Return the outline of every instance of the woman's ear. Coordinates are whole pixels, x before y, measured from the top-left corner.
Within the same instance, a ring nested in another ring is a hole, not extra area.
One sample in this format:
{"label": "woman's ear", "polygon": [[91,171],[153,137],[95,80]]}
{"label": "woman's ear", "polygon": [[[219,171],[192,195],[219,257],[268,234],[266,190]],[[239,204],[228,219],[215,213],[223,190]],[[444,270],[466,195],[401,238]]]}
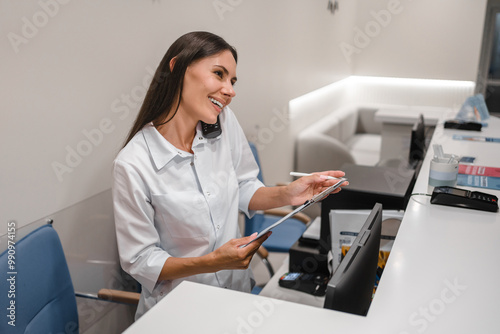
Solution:
{"label": "woman's ear", "polygon": [[170,60],[169,64],[169,68],[171,73],[173,72],[173,69],[175,65],[176,59],[176,57],[174,57]]}

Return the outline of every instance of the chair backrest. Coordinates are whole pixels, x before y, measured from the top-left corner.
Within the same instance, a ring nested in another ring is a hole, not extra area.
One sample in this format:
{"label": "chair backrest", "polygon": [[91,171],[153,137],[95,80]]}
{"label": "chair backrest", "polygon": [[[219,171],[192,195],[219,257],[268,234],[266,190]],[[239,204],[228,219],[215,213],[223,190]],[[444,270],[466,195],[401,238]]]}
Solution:
{"label": "chair backrest", "polygon": [[67,264],[58,235],[51,225],[44,225],[28,234],[22,239],[8,245],[7,250],[0,255],[0,268],[2,279],[0,279],[0,289],[2,293],[0,299],[0,308],[7,311],[7,315],[0,323],[0,333],[79,333],[78,315],[74,290]]}
{"label": "chair backrest", "polygon": [[[288,252],[290,248],[299,238],[303,233],[305,231],[307,222],[299,219],[296,217],[289,218],[286,226],[278,226],[274,231],[278,233],[272,235],[262,244],[268,251],[277,252]],[[289,212],[274,212],[272,213],[267,210],[263,213],[261,212],[257,212],[250,218],[245,215],[244,235],[247,236],[252,234],[253,232],[260,231],[270,226],[288,213]],[[260,170],[260,163],[256,147],[253,143],[249,142],[249,143]],[[261,169],[259,172],[258,178],[264,183]]]}
{"label": "chair backrest", "polygon": [[250,147],[255,159],[257,164],[259,168],[259,172],[258,177],[259,180],[264,183],[263,178],[260,161],[258,154],[257,148],[253,142],[249,142]]}
{"label": "chair backrest", "polygon": [[[261,214],[256,214],[251,218],[247,218],[249,217],[245,216],[245,224],[244,231],[245,235],[249,235],[253,233],[253,224],[256,220],[260,220],[260,221],[264,219],[264,216]],[[262,182],[264,183],[263,178],[260,162],[257,149],[254,143],[252,142],[248,142],[259,169],[258,179]]]}

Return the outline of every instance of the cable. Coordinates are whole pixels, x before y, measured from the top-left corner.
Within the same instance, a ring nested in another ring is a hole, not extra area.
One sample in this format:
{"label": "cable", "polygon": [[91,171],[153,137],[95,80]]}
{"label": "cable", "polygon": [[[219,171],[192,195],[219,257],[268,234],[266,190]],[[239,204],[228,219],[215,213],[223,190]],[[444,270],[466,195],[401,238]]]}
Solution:
{"label": "cable", "polygon": [[411,197],[415,195],[427,196],[431,196],[431,194],[423,193],[414,193],[409,196]]}
{"label": "cable", "polygon": [[425,203],[423,202],[419,202],[419,200],[412,196],[431,196],[431,194],[423,193],[413,193],[410,195],[410,199],[411,199],[415,202],[423,205]]}

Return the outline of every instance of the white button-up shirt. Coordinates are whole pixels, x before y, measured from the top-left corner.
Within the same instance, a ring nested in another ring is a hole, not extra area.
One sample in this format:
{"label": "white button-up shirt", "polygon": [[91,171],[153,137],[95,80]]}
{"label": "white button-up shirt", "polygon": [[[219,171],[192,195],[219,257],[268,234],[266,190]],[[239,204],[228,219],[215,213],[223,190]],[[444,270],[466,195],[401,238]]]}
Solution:
{"label": "white button-up shirt", "polygon": [[232,111],[227,106],[220,115],[222,134],[216,138],[210,139],[204,138],[199,124],[192,146],[193,154],[177,149],[162,136],[152,124],[145,125],[120,152],[114,162],[113,200],[118,247],[122,267],[143,286],[136,316],[136,320],[183,280],[187,280],[227,288],[250,292],[252,283],[250,270],[226,270],[167,281],[157,281],[162,268],[169,257],[197,257],[212,252],[233,238],[241,237],[238,225],[238,209],[251,216],[247,206],[255,191],[264,185],[257,179],[258,168],[246,138]]}

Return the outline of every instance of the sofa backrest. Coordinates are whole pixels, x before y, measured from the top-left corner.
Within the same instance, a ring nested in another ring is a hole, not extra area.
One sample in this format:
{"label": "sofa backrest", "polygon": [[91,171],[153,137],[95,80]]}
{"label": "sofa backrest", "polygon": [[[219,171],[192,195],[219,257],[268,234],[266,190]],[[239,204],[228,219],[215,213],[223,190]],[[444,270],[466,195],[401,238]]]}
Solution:
{"label": "sofa backrest", "polygon": [[360,133],[381,134],[381,124],[374,121],[374,115],[378,108],[370,107],[347,106],[338,109],[314,123],[299,133],[299,137],[314,134],[323,134],[339,140],[340,142],[345,142],[354,135]]}

